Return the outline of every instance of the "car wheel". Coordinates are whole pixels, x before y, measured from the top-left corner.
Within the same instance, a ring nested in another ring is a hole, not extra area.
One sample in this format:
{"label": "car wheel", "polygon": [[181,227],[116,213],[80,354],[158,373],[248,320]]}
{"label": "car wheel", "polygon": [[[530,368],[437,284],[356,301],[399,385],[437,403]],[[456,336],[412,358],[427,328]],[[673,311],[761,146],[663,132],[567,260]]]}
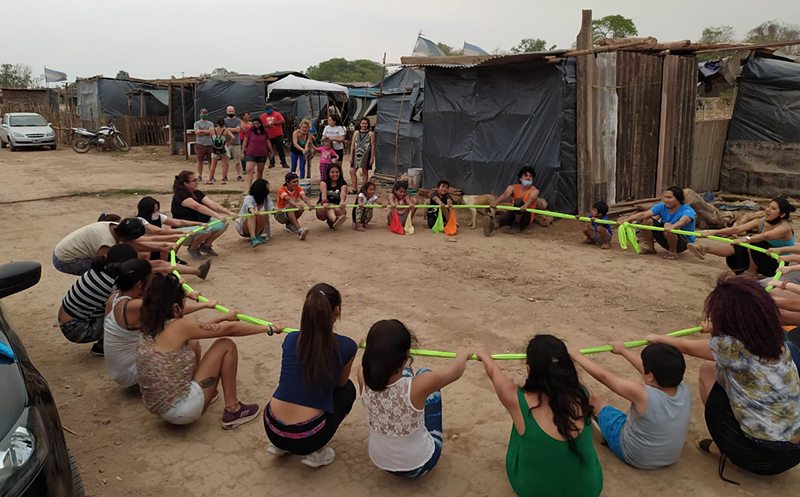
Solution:
{"label": "car wheel", "polygon": [[6,144],[2,139],[1,137],[0,139],[0,148],[6,148]]}
{"label": "car wheel", "polygon": [[8,147],[9,145],[9,150],[13,152],[16,151],[17,151],[17,147],[14,144],[12,139],[10,138],[9,137]]}
{"label": "car wheel", "polygon": [[54,144],[50,146],[50,150],[56,150],[57,148],[57,144]]}
{"label": "car wheel", "polygon": [[71,451],[68,446],[67,450],[69,458],[71,472],[73,485],[73,493],[75,497],[85,497],[85,492],[84,487],[80,473],[79,467]]}

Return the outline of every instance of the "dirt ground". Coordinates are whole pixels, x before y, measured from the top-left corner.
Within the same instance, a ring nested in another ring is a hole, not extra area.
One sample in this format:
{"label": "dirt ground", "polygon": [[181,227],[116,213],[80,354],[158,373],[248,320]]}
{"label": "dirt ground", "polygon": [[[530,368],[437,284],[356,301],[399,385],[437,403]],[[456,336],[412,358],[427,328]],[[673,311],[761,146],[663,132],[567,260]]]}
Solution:
{"label": "dirt ground", "polygon": [[[42,281],[30,290],[3,300],[4,308],[54,393],[70,445],[78,460],[89,496],[145,495],[399,495],[512,495],[503,464],[512,422],[496,398],[479,362],[470,362],[463,378],[444,390],[444,455],[434,472],[417,481],[400,480],[373,467],[367,453],[368,428],[359,400],[331,443],[338,456],[332,465],[316,470],[304,467],[296,457],[276,458],[265,451],[267,441],[261,420],[227,432],[218,424],[223,406],[216,403],[202,419],[188,427],[171,427],[146,411],[137,392],[122,390],[107,377],[103,360],[89,354],[89,345],[69,344],[57,329],[56,314],[60,301],[75,277],[57,272],[49,262],[54,245],[68,232],[94,221],[102,210],[126,216],[134,213],[139,190],[152,189],[168,210],[173,174],[195,165],[156,148],[137,148],[126,154],[75,154],[71,150],[0,152],[0,217],[3,228],[2,262],[25,259],[42,262]],[[358,340],[378,318],[400,318],[416,333],[422,348],[451,351],[461,346],[497,352],[523,352],[528,339],[538,333],[552,333],[579,347],[602,345],[613,339],[637,339],[651,332],[664,333],[697,325],[705,296],[725,266],[720,258],[701,262],[685,254],[676,263],[614,249],[607,251],[581,245],[575,222],[562,221],[546,229],[538,226],[517,237],[500,232],[486,239],[480,229],[469,230],[463,217],[457,236],[436,235],[423,228],[423,217],[416,217],[417,234],[403,237],[392,234],[378,218],[368,233],[353,232],[348,223],[336,233],[306,214],[300,221],[312,231],[304,243],[273,224],[273,240],[255,251],[231,229],[215,246],[221,255],[215,259],[208,281],[187,280],[197,289],[226,305],[289,327],[298,325],[305,293],[311,284],[325,280],[343,292],[343,314],[337,331]],[[605,477],[605,496],[678,494],[684,496],[793,495],[800,486],[800,469],[770,478],[753,476],[729,465],[726,476],[742,484],[737,488],[718,479],[716,460],[697,451],[693,441],[707,435],[696,385],[700,361],[688,359],[687,379],[693,388],[693,421],[681,461],[665,470],[639,471],[622,464],[594,435]],[[280,335],[236,338],[239,349],[239,397],[244,401],[266,404],[276,386],[280,367]],[[620,358],[601,353],[595,360],[617,373],[634,380],[638,374]],[[525,369],[521,362],[505,362],[503,368],[520,383]],[[79,192],[94,192],[125,188],[130,194],[58,197]],[[443,367],[443,359],[415,358],[414,367]],[[241,182],[225,186],[231,203],[240,202]],[[284,169],[267,170],[273,191],[277,191]],[[585,374],[585,384],[596,393],[611,394]],[[218,200],[227,195],[211,193]]]}

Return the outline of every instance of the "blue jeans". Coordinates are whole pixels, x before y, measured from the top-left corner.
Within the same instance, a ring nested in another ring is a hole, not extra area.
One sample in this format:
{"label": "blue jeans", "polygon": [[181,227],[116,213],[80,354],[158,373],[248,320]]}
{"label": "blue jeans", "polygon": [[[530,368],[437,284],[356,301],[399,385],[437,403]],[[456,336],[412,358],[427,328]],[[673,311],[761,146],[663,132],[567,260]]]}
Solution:
{"label": "blue jeans", "polygon": [[[420,467],[409,471],[388,472],[392,474],[408,478],[415,478],[423,476],[432,470],[439,461],[442,451],[442,410],[441,391],[436,391],[429,396],[426,400],[424,411],[425,411],[425,425],[434,440],[435,448],[434,452],[428,461]],[[411,368],[405,367],[403,370],[403,376],[413,378],[414,374]],[[415,374],[419,374],[430,370],[426,368],[422,368]]]}
{"label": "blue jeans", "polygon": [[296,170],[299,162],[299,178],[305,178],[305,172],[306,160],[305,155],[301,154],[297,154],[294,152],[290,152],[291,162],[291,168],[290,170],[293,174]]}

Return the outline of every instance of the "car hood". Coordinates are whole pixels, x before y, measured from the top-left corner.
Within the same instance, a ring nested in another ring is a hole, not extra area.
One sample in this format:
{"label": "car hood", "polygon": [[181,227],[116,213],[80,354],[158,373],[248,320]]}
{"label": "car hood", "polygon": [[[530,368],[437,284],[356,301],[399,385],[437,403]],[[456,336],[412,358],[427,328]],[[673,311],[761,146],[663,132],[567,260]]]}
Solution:
{"label": "car hood", "polygon": [[10,126],[9,129],[10,132],[16,132],[25,134],[30,133],[41,133],[45,134],[53,130],[48,126]]}
{"label": "car hood", "polygon": [[[8,431],[12,428],[18,419],[27,403],[28,397],[21,370],[18,363],[11,361],[0,355],[0,397],[2,405],[0,409],[0,438],[3,438]],[[6,331],[8,325],[2,314],[2,310],[0,307],[0,341],[5,345],[10,347],[9,341],[6,335]]]}

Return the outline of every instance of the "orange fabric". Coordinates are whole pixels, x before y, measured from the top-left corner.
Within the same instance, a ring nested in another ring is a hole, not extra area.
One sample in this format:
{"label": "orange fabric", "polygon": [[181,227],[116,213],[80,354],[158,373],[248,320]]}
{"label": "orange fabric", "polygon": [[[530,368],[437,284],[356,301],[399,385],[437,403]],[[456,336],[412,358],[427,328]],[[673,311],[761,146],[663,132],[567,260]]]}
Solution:
{"label": "orange fabric", "polygon": [[457,221],[455,213],[451,210],[450,216],[448,221],[444,227],[444,233],[449,236],[455,235],[457,231]]}
{"label": "orange fabric", "polygon": [[285,199],[286,196],[290,196],[296,200],[298,199],[300,194],[304,192],[303,188],[299,186],[296,188],[294,192],[289,192],[285,185],[282,185],[278,191],[278,202],[277,207],[282,209],[287,207],[288,204]]}
{"label": "orange fabric", "polygon": [[[515,199],[522,198],[523,202],[527,202],[528,197],[532,192],[535,187],[533,186],[526,192],[524,196],[521,195],[522,184],[517,184],[512,195],[512,206]],[[531,216],[531,221],[533,220],[535,215],[534,212],[528,212]],[[531,209],[535,209],[537,205],[532,205],[528,207]]]}

